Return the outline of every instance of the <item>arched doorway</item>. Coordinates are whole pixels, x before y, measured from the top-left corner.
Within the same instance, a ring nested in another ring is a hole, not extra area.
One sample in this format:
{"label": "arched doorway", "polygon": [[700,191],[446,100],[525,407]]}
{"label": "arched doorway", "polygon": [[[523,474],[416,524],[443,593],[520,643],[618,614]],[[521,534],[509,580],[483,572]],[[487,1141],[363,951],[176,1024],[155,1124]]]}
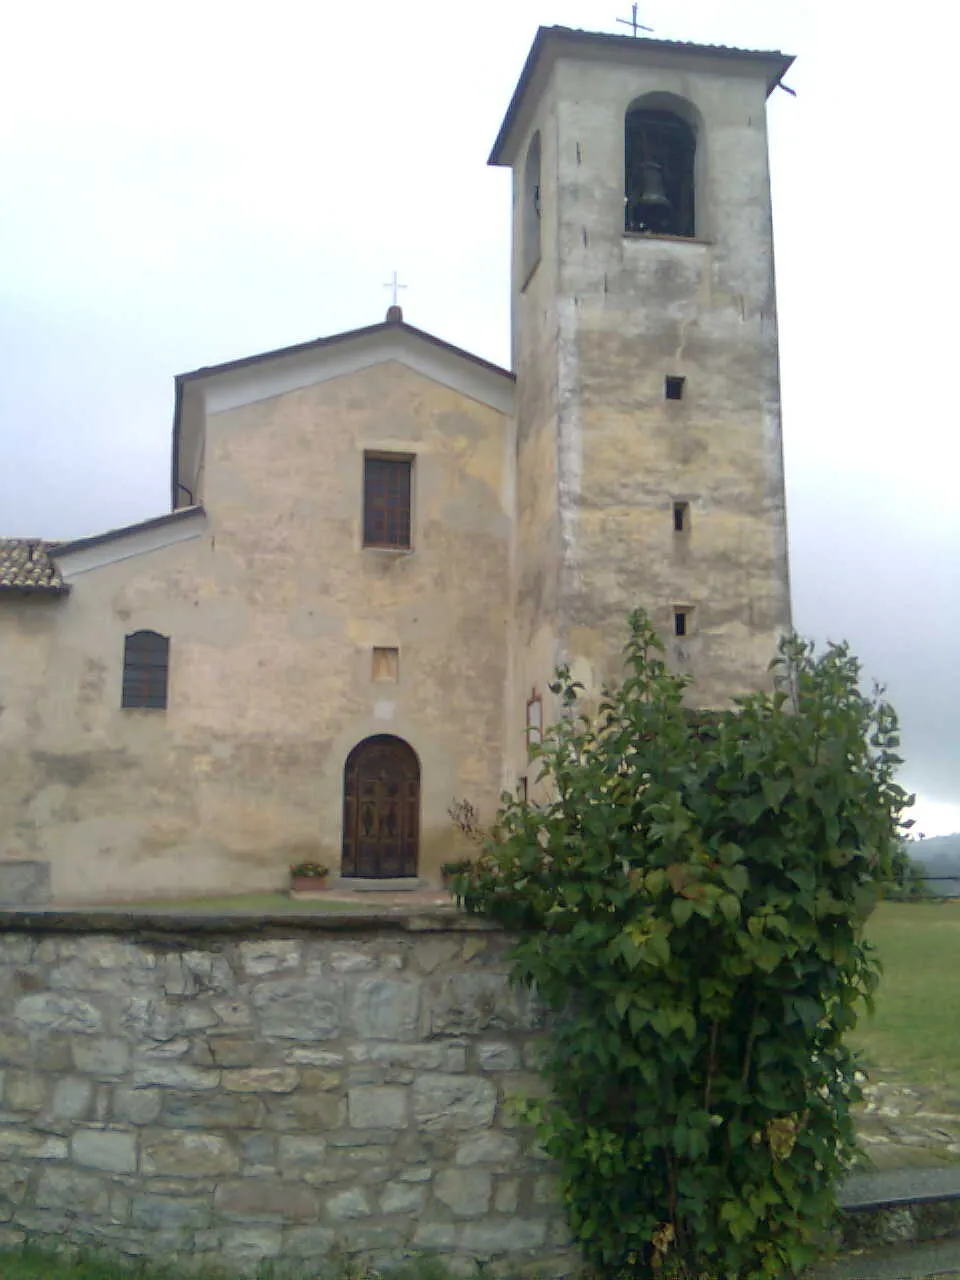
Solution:
{"label": "arched doorway", "polygon": [[419,762],[413,749],[404,741],[391,735],[377,735],[360,742],[350,753],[345,764],[342,870],[343,877],[392,878],[417,876],[419,848],[420,773]]}

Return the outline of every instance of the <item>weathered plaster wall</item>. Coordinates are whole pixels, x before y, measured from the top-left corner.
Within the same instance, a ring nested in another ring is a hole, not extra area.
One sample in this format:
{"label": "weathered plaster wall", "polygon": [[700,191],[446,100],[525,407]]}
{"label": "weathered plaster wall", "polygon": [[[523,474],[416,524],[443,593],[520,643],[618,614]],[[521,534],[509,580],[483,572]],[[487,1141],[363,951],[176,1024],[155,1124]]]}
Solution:
{"label": "weathered plaster wall", "polygon": [[478,1262],[496,1261],[494,1275],[534,1260],[541,1275],[567,1275],[574,1265],[548,1164],[510,1112],[508,1098],[540,1088],[533,1066],[539,1014],[528,998],[507,985],[506,936],[438,918],[362,926],[331,925],[304,933],[288,926],[272,937],[237,923],[165,934],[141,919],[131,933],[61,932],[42,923],[16,931],[0,917],[0,1089],[0,1247],[21,1243],[92,1245],[192,1264],[318,1263],[335,1245],[385,1258],[413,1249],[443,1253],[460,1274],[475,1274]]}
{"label": "weathered plaster wall", "polygon": [[[518,338],[518,386],[552,377],[557,480],[555,498],[561,553],[557,633],[560,652],[589,687],[618,673],[627,612],[640,604],[652,614],[675,663],[696,676],[695,700],[713,706],[769,680],[766,668],[790,619],[779,409],[776,318],[765,120],[765,67],[734,66],[730,59],[616,50],[615,54],[559,57],[530,122],[554,121],[556,173],[544,187],[544,254],[554,254],[560,266],[552,296],[540,297],[536,313],[520,301],[514,314],[523,331]],[[623,229],[625,110],[648,92],[675,96],[698,120],[698,241],[626,236]],[[684,641],[672,640],[672,606],[694,606],[694,634]],[[681,537],[673,533],[673,501],[689,501],[693,527]],[[532,340],[541,315],[551,315],[557,339],[548,350]],[[683,401],[664,400],[665,375],[686,377]],[[521,453],[519,526],[530,494]],[[520,609],[530,587],[519,579]]]}
{"label": "weathered plaster wall", "polygon": [[[508,617],[512,424],[504,413],[393,361],[212,414],[207,424],[204,502],[207,516],[192,518],[193,539],[76,573],[69,596],[58,601],[0,599],[0,690],[0,856],[51,860],[54,894],[61,898],[142,897],[165,892],[232,892],[282,886],[289,861],[309,855],[339,867],[343,763],[354,744],[375,733],[398,734],[419,753],[422,776],[421,873],[435,880],[454,838],[446,807],[464,795],[489,813],[501,786]],[[409,554],[361,547],[362,451],[372,448],[414,453],[414,550]],[[120,710],[123,635],[142,627],[171,636],[170,698],[167,712]],[[374,683],[371,650],[374,645],[400,648],[399,683]]]}
{"label": "weathered plaster wall", "polygon": [[[535,688],[549,709],[550,698],[545,686],[560,659],[558,628],[561,534],[557,496],[559,480],[556,428],[559,388],[555,373],[560,333],[555,301],[560,279],[557,204],[557,118],[555,97],[547,90],[534,126],[527,130],[519,149],[513,184],[513,262],[512,325],[514,365],[524,372],[517,385],[515,553],[512,578],[513,628],[508,754],[515,775],[536,775],[528,766],[525,727],[525,703]],[[524,166],[531,141],[539,130],[541,150],[540,259],[532,271],[525,270]]]}

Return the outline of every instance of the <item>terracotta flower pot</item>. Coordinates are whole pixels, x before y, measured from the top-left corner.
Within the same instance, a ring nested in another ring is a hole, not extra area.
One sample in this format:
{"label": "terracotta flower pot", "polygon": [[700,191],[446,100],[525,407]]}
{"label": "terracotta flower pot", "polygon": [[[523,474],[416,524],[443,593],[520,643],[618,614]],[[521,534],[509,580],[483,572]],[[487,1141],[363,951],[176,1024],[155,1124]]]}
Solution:
{"label": "terracotta flower pot", "polygon": [[315,893],[327,891],[329,886],[327,877],[307,876],[295,876],[291,877],[290,887],[293,892],[300,893]]}

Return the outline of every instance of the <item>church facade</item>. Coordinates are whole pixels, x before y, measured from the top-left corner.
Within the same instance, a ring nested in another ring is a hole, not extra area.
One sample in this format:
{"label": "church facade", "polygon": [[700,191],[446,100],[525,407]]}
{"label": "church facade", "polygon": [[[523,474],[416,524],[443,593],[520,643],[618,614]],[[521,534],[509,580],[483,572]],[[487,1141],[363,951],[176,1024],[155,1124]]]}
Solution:
{"label": "church facade", "polygon": [[489,819],[503,790],[535,786],[528,745],[556,713],[546,686],[561,660],[592,690],[617,673],[629,609],[644,606],[664,636],[671,661],[694,675],[693,699],[707,707],[766,684],[777,641],[790,624],[765,102],[791,60],[763,53],[547,28],[538,32],[490,159],[513,169],[512,370],[504,370],[405,323],[398,307],[373,326],[177,377],[170,513],[128,528],[63,544],[0,538],[0,858],[49,860],[56,897],[75,900],[250,891],[283,887],[290,863],[310,859],[353,881],[434,883],[457,847],[448,807],[465,798]]}

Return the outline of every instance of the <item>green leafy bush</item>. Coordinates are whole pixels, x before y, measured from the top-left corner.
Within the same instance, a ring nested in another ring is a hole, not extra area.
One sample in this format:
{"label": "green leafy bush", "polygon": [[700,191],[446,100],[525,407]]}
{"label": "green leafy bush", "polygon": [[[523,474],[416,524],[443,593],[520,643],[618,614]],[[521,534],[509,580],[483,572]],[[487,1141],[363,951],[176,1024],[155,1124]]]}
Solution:
{"label": "green leafy bush", "polygon": [[604,1276],[787,1278],[818,1255],[835,1208],[834,1185],[855,1154],[851,1104],[860,1099],[853,1056],[842,1040],[878,982],[878,966],[861,934],[898,847],[899,814],[910,798],[895,784],[897,721],[889,705],[859,692],[859,664],[842,645],[819,656],[797,638],[784,641],[775,670],[775,693],[746,696],[730,711],[694,714],[682,704],[686,681],[666,670],[660,644],[643,614],[632,615],[626,677],[591,718],[577,712],[581,690],[562,669],[552,690],[562,697],[563,713],[537,750],[550,799],[537,806],[504,794],[494,831],[472,872],[456,882],[463,904],[520,931],[513,977],[535,987],[554,1013],[544,1067],[552,1097],[526,1104],[545,1149],[558,1163],[571,1226],[589,1261]]}

